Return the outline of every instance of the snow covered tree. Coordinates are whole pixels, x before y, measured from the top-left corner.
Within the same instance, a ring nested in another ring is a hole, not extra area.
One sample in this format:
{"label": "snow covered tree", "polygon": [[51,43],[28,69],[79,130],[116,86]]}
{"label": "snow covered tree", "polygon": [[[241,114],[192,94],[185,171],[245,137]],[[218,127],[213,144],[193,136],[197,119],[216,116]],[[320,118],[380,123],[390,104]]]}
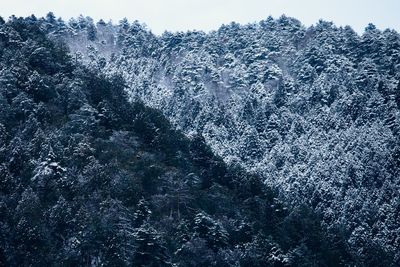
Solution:
{"label": "snow covered tree", "polygon": [[169,258],[166,252],[163,242],[155,229],[151,227],[148,223],[144,223],[143,225],[136,229],[134,233],[135,245],[135,252],[133,258],[133,264],[140,266],[170,266]]}

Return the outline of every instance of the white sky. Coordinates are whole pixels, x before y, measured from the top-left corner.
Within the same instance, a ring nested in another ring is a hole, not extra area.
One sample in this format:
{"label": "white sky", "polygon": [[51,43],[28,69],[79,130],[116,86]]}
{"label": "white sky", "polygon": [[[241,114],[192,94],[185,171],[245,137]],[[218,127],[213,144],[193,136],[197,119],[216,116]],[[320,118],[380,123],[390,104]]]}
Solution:
{"label": "white sky", "polygon": [[276,18],[283,14],[299,19],[302,23],[308,26],[316,23],[321,17],[325,20],[332,21],[337,25],[350,25],[357,31],[361,33],[367,24],[372,21],[379,29],[391,28],[400,31],[400,0],[260,0],[0,0],[0,15],[6,18],[13,14],[17,16],[28,16],[34,13],[37,17],[43,16],[50,11],[54,12],[56,16],[67,20],[71,17],[76,17],[81,14],[92,17],[96,21],[102,17],[105,21],[112,19],[115,23],[125,16],[129,21],[138,20],[145,24],[155,33],[159,34],[165,30],[176,31],[183,31],[196,29],[207,31],[218,28],[221,24],[233,21],[244,23],[259,21],[271,15]]}

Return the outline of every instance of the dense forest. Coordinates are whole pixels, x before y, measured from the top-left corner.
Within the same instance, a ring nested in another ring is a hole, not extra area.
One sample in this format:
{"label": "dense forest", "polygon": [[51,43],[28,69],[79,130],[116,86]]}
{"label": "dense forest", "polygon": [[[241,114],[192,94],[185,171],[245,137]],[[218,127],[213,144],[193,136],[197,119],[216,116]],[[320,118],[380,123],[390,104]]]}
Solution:
{"label": "dense forest", "polygon": [[165,33],[158,37],[140,23],[121,20],[117,25],[81,16],[66,23],[50,13],[44,18],[12,18],[0,22],[0,265],[9,266],[374,266],[400,266],[400,34],[391,30],[380,31],[370,23],[361,37],[349,27],[341,28],[323,20],[308,29],[292,18],[267,19],[255,24],[241,25],[233,23],[211,32]]}

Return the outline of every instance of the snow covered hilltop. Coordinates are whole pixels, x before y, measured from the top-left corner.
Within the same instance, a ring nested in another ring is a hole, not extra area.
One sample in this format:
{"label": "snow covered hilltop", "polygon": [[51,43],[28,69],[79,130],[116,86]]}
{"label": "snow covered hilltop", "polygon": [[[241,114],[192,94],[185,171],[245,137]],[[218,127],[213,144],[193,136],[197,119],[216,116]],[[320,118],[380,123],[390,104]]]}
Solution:
{"label": "snow covered hilltop", "polygon": [[348,27],[337,27],[329,22],[322,21],[307,29],[298,20],[283,16],[278,19],[269,18],[254,24],[242,25],[231,23],[209,33],[194,31],[155,35],[139,23],[122,20],[116,25],[81,16],[66,23],[50,13],[46,18],[12,18],[0,22],[0,173],[0,229],[0,262],[9,265],[39,265],[57,260],[65,265],[86,265],[213,266],[400,266],[400,34],[392,30],[381,31],[370,23],[361,36]]}

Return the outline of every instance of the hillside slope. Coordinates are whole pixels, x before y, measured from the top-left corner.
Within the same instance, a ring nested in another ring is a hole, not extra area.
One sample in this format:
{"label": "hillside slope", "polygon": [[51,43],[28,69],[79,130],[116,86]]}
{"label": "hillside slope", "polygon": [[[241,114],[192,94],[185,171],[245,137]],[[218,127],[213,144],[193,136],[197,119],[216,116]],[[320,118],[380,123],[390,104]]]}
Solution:
{"label": "hillside slope", "polygon": [[230,165],[242,165],[247,171],[258,174],[266,184],[279,190],[280,198],[294,205],[306,202],[322,214],[324,224],[331,229],[344,227],[354,253],[367,261],[369,252],[357,246],[378,247],[400,259],[400,195],[400,35],[394,30],[381,31],[370,23],[361,37],[349,27],[338,27],[323,20],[308,29],[297,20],[283,16],[278,19],[269,18],[258,23],[243,25],[232,23],[209,33],[199,32],[167,33],[157,37],[139,23],[122,20],[117,26],[101,21],[95,25],[89,18],[80,17],[66,24],[56,23],[63,31],[49,31],[52,36],[58,36],[67,41],[77,59],[96,69],[109,73],[121,73],[127,82],[129,96],[132,101],[141,100],[147,105],[160,109],[171,121],[174,126],[190,136],[201,134],[215,153],[219,155]]}
{"label": "hillside slope", "polygon": [[[227,167],[220,157],[214,155],[201,136],[186,137],[173,129],[161,113],[138,102],[129,103],[125,94],[124,80],[115,75],[108,77],[100,72],[82,65],[75,57],[71,57],[65,44],[48,38],[49,27],[54,23],[49,15],[48,20],[31,17],[23,19],[13,17],[8,22],[0,21],[0,266],[322,266],[357,265],[389,266],[395,264],[394,254],[377,244],[347,243],[348,233],[345,229],[327,229],[318,213],[310,205],[293,205],[280,201],[274,191],[262,183],[261,178],[236,166]],[[368,259],[354,253],[354,248],[361,249]]]}

